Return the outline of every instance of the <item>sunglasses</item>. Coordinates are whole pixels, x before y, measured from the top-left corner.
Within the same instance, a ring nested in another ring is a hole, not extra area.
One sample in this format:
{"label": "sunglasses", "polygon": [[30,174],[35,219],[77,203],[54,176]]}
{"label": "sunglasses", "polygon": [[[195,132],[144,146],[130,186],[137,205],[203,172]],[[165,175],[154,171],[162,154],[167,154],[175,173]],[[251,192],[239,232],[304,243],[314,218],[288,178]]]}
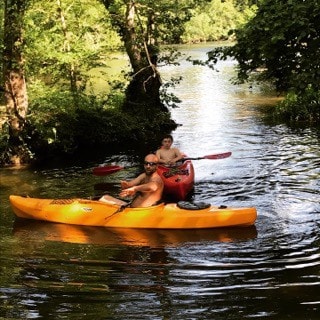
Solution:
{"label": "sunglasses", "polygon": [[151,166],[155,166],[159,163],[155,162],[149,162],[145,161],[144,164],[146,166],[150,165]]}

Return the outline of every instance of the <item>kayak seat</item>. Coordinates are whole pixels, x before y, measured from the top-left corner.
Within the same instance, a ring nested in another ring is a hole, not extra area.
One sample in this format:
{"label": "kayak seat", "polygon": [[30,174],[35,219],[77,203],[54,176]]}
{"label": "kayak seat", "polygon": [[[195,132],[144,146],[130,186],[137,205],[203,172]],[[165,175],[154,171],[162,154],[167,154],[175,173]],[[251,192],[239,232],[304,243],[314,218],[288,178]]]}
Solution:
{"label": "kayak seat", "polygon": [[195,202],[179,201],[177,204],[178,207],[182,209],[191,210],[198,210],[205,209],[209,207],[210,207],[210,203],[200,202]]}

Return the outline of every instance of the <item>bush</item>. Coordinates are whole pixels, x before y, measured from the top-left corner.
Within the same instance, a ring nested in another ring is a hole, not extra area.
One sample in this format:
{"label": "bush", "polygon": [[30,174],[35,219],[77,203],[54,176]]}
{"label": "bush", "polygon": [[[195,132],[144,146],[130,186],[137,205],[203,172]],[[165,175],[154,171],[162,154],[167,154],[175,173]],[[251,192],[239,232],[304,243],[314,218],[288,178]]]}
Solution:
{"label": "bush", "polygon": [[320,92],[316,91],[309,87],[301,95],[291,92],[287,94],[285,100],[281,101],[277,107],[276,106],[275,116],[282,119],[292,121],[315,122],[320,122]]}

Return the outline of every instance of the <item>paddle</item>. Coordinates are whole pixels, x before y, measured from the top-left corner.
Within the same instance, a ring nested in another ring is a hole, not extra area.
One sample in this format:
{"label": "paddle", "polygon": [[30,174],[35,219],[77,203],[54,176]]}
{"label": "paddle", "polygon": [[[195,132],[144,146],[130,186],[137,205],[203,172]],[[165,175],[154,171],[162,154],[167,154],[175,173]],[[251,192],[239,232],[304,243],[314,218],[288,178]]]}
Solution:
{"label": "paddle", "polygon": [[232,153],[230,152],[224,152],[226,153],[221,153],[217,154],[207,155],[200,157],[189,157],[181,159],[184,161],[187,160],[193,160],[210,159],[210,160],[217,159],[223,159],[231,156]]}
{"label": "paddle", "polygon": [[103,166],[95,167],[93,170],[93,174],[98,176],[102,176],[114,173],[123,169],[124,169],[124,167],[115,165],[105,165],[107,166]]}
{"label": "paddle", "polygon": [[[102,176],[111,174],[121,170],[125,168],[123,166],[111,165],[106,165],[104,166],[97,167],[93,169],[93,174],[98,176]],[[196,160],[207,159],[211,160],[216,159],[223,159],[231,156],[232,152],[226,152],[224,153],[223,153],[207,155],[200,157],[187,157],[182,159],[182,161],[189,160]]]}

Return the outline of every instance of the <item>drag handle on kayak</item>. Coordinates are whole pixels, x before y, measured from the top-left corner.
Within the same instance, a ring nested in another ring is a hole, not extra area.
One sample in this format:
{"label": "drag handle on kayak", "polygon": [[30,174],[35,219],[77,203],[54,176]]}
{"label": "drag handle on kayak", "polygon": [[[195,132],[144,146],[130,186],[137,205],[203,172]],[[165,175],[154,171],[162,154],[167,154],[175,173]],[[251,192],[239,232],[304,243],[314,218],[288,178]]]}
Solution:
{"label": "drag handle on kayak", "polygon": [[226,153],[221,153],[217,154],[207,155],[200,157],[189,157],[182,159],[183,161],[188,160],[193,160],[210,159],[210,160],[217,159],[223,159],[231,156],[232,153],[230,152],[224,152]]}

